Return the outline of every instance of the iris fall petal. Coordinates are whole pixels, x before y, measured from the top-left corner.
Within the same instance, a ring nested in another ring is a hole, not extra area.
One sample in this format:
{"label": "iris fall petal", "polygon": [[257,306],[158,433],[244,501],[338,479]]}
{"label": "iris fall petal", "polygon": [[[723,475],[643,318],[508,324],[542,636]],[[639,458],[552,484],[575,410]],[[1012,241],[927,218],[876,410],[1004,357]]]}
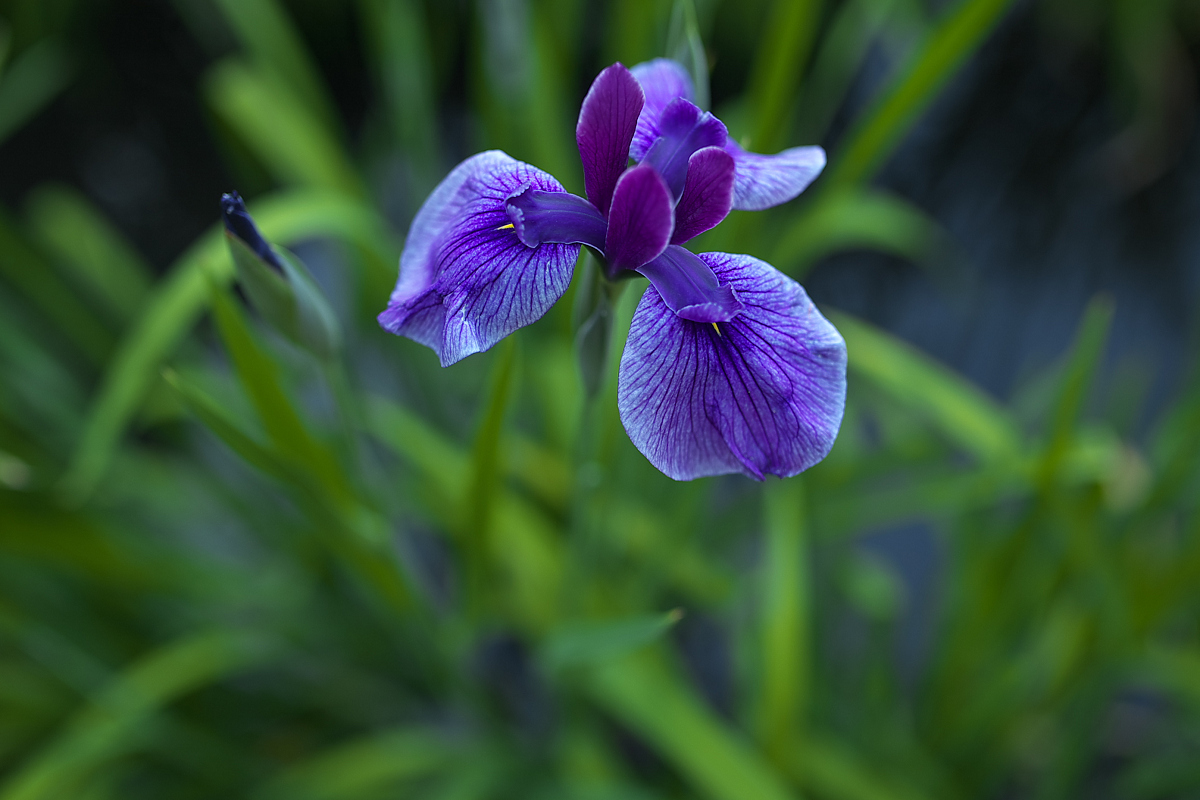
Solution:
{"label": "iris fall petal", "polygon": [[790,477],[816,464],[829,452],[837,435],[844,409],[846,356],[845,342],[835,328],[820,314],[799,285],[764,262],[749,256],[710,253],[700,254],[722,284],[732,286],[745,309],[733,319],[713,325],[683,319],[670,310],[654,286],[648,288],[635,313],[620,367],[618,397],[621,419],[632,441],[657,469],[678,481],[734,472],[761,479],[767,474]]}
{"label": "iris fall petal", "polygon": [[463,162],[434,190],[414,219],[400,259],[400,276],[386,310],[379,315],[379,323],[389,331],[413,339],[436,350],[443,367],[487,349],[512,332],[539,319],[567,289],[578,253],[578,245],[549,243],[530,248],[519,239],[506,210],[507,200],[531,188],[544,192],[566,191],[552,176],[499,151],[485,151]]}

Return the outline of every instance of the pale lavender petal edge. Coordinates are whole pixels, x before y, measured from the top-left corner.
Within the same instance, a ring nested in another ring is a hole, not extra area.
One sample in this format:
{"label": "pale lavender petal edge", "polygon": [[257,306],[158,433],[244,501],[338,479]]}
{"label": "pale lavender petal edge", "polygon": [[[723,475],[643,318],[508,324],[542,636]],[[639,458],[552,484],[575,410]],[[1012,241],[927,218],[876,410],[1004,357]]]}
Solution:
{"label": "pale lavender petal edge", "polygon": [[623,424],[632,442],[656,468],[677,481],[736,472],[761,480],[767,473],[787,478],[809,468],[827,456],[840,428],[845,402],[846,348],[841,335],[817,310],[801,286],[762,261],[743,255],[701,253],[722,284],[731,285],[746,308],[735,319],[713,325],[683,320],[669,310],[653,286],[647,289],[635,312],[619,371],[618,404]]}
{"label": "pale lavender petal edge", "polygon": [[733,139],[728,139],[724,150],[734,157],[736,165],[733,208],[741,210],[763,210],[794,199],[816,179],[826,164],[826,153],[820,146],[807,146],[791,148],[774,155],[762,155],[743,150]]}

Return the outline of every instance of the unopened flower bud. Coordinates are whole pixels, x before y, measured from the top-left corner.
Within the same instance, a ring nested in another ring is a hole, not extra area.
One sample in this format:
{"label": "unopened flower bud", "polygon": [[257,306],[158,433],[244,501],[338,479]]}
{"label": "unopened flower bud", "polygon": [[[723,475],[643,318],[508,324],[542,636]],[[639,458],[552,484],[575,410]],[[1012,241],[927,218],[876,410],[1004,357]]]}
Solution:
{"label": "unopened flower bud", "polygon": [[318,286],[302,262],[291,253],[268,243],[259,232],[239,195],[234,192],[222,195],[221,204],[224,224],[237,278],[248,299],[265,321],[292,341],[323,359],[330,359],[340,349],[341,331],[336,317]]}

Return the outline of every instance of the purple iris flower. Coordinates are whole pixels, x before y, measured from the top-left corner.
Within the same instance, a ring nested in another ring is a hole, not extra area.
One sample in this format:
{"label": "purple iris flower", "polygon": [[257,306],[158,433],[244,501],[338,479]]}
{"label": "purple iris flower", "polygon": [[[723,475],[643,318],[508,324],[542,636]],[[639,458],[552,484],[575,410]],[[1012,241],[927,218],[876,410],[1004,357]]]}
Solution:
{"label": "purple iris flower", "polygon": [[819,174],[826,160],[820,147],[796,147],[771,156],[748,153],[733,142],[721,120],[695,106],[691,78],[677,62],[659,59],[628,69],[617,63],[599,73],[582,105],[576,135],[584,172],[585,198],[569,194],[553,176],[498,151],[481,152],[460,164],[432,193],[414,219],[400,261],[400,278],[379,321],[384,328],[433,348],[444,367],[490,347],[515,330],[540,318],[567,289],[581,244],[600,253],[610,280],[637,272],[651,281],[635,312],[619,371],[618,406],[632,443],[660,470],[676,480],[739,472],[755,478],[795,475],[820,461],[831,448],[843,417],[846,355],[843,338],[812,304],[802,287],[766,263],[746,255],[690,252],[680,245],[718,224],[733,209],[759,210],[793,199]]}

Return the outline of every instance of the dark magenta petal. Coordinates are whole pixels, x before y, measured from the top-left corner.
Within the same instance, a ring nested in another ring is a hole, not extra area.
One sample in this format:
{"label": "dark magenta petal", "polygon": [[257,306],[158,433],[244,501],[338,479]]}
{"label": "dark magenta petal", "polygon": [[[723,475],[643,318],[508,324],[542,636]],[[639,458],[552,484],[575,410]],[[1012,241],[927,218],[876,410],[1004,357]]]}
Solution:
{"label": "dark magenta petal", "polygon": [[625,269],[634,270],[661,254],[669,243],[674,224],[673,198],[662,177],[651,166],[637,166],[627,170],[617,183],[610,208],[604,253],[612,275]]}
{"label": "dark magenta petal", "polygon": [[725,145],[728,139],[727,129],[721,121],[709,113],[703,111],[686,99],[678,98],[669,103],[659,119],[659,136],[650,147],[641,162],[654,166],[664,178],[674,197],[678,198],[683,190],[690,157],[701,148]]}
{"label": "dark magenta petal", "polygon": [[605,244],[607,224],[600,212],[587,200],[571,194],[559,191],[548,192],[530,187],[509,199],[506,204],[507,213],[521,241],[528,247],[535,247],[544,243],[567,243],[586,244],[602,252]]}
{"label": "dark magenta petal", "polygon": [[616,182],[628,165],[630,146],[644,102],[642,89],[630,71],[619,62],[602,71],[594,81],[582,104],[576,131],[577,143],[583,166],[586,196],[602,213],[607,214]]}
{"label": "dark magenta petal", "polygon": [[736,171],[733,208],[741,210],[763,210],[794,199],[820,174],[826,163],[825,151],[819,146],[794,147],[774,155],[763,155],[746,152],[730,138],[723,148],[735,159]]}
{"label": "dark magenta petal", "polygon": [[818,463],[831,450],[842,420],[845,399],[846,351],[842,337],[814,306],[800,286],[767,264],[749,256],[708,253],[699,256],[712,268],[718,280],[733,287],[746,309],[734,319],[714,325],[688,321],[673,313],[653,286],[647,289],[635,313],[619,370],[618,403],[622,421],[634,445],[662,472],[678,481],[736,472],[760,479],[767,474],[790,477]]}
{"label": "dark magenta petal", "polygon": [[263,239],[238,192],[234,191],[221,196],[222,217],[227,234],[237,237],[244,243],[261,259],[276,270],[282,273],[284,269],[268,243]]}
{"label": "dark magenta petal", "polygon": [[506,201],[526,190],[566,193],[560,184],[550,175],[498,151],[488,151],[462,162],[432,193],[414,219],[401,255],[399,280],[379,321],[385,329],[429,346],[437,352],[443,367],[490,347],[515,330],[539,319],[567,289],[579,251],[577,245],[548,243],[531,248],[522,243],[509,219]]}
{"label": "dark magenta petal", "polygon": [[648,278],[668,308],[683,319],[704,323],[725,322],[737,316],[744,308],[729,285],[721,285],[710,266],[690,251],[676,245],[671,245],[655,259],[636,270]]}
{"label": "dark magenta petal", "polygon": [[641,86],[645,97],[645,104],[640,115],[630,150],[630,156],[636,161],[641,161],[650,147],[659,135],[658,122],[664,110],[671,101],[679,97],[691,101],[695,100],[694,88],[688,71],[680,63],[663,58],[637,64],[630,70]]}
{"label": "dark magenta petal", "polygon": [[716,226],[727,216],[732,207],[735,177],[735,163],[733,157],[718,147],[707,147],[696,151],[689,160],[684,189],[675,210],[675,226],[671,244],[680,244]]}

